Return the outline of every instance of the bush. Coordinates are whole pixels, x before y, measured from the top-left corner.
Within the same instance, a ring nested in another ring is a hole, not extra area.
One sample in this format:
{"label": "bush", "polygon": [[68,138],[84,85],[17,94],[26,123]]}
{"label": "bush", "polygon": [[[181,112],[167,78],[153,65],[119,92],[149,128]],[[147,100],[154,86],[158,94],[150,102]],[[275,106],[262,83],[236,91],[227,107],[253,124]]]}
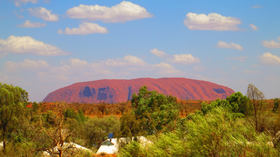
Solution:
{"label": "bush", "polygon": [[[116,137],[117,136],[119,135],[119,131],[120,125],[119,120],[115,117],[107,117],[103,118],[93,118],[89,119],[83,123],[82,124],[73,122],[71,124],[70,129],[74,131],[73,135],[74,141],[83,145],[90,147],[99,147],[100,144],[106,139],[107,139],[109,133],[113,133]],[[82,144],[81,141],[85,141]]]}
{"label": "bush", "polygon": [[[161,131],[168,131],[173,130],[175,126],[175,122],[179,117],[179,105],[177,102],[176,98],[171,96],[166,96],[155,91],[148,91],[146,87],[142,87],[137,95],[133,95],[132,99],[131,103],[132,101],[133,112],[131,112],[131,116],[134,116],[136,120],[139,124],[137,130],[139,130],[142,132],[136,132],[136,133],[132,135],[135,136],[135,134],[150,135],[155,134]],[[134,133],[134,130],[129,132]],[[122,132],[124,132],[123,129]]]}
{"label": "bush", "polygon": [[250,102],[250,100],[245,96],[241,94],[243,93],[237,92],[228,97],[224,100],[217,99],[217,100],[212,102],[209,104],[204,103],[203,102],[201,111],[205,114],[217,107],[222,107],[230,111],[230,112],[237,113],[237,116],[239,112],[240,113],[242,113],[238,115],[241,116],[241,114],[245,115],[249,115],[252,113],[253,107]]}
{"label": "bush", "polygon": [[[139,150],[145,150],[147,156],[155,156],[168,157],[175,156],[179,157],[190,156],[262,156],[277,156],[277,150],[270,145],[271,137],[263,133],[259,133],[255,131],[254,126],[243,118],[237,118],[235,114],[221,107],[215,107],[205,115],[201,114],[194,114],[190,120],[186,119],[178,129],[174,131],[166,133],[162,133],[154,137],[151,144],[147,145]],[[124,156],[127,154],[131,155],[132,154],[136,156],[142,155],[141,153],[133,154],[133,149],[126,149],[129,148],[133,148],[140,144],[129,144],[121,151],[120,156]]]}
{"label": "bush", "polygon": [[145,152],[143,148],[138,142],[134,141],[131,142],[131,143],[124,146],[120,151],[119,156],[124,157],[143,157],[148,155],[146,154],[145,153]]}

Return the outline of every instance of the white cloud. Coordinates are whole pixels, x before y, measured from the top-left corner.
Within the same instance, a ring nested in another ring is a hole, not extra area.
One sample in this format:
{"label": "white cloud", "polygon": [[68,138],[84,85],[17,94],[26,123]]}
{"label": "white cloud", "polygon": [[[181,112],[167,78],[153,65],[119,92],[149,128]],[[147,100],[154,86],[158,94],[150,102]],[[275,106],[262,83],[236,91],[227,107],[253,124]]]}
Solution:
{"label": "white cloud", "polygon": [[159,57],[163,57],[167,55],[166,54],[164,51],[159,50],[155,48],[149,51],[151,52],[151,53]]}
{"label": "white cloud", "polygon": [[234,43],[233,42],[229,43],[223,41],[219,41],[217,44],[217,47],[222,48],[233,49],[241,51],[243,50],[243,47],[241,45]]}
{"label": "white cloud", "polygon": [[104,62],[105,64],[105,65],[114,67],[121,66],[132,66],[130,65],[142,66],[146,65],[145,61],[144,61],[141,59],[135,56],[127,55],[129,56],[122,57],[124,58],[116,59],[109,59]]}
{"label": "white cloud", "polygon": [[38,2],[37,0],[14,0],[14,2],[16,6],[20,6],[22,4],[29,3],[29,2],[34,4]]}
{"label": "white cloud", "polygon": [[7,53],[24,54],[29,53],[37,55],[47,56],[51,56],[62,55],[67,54],[67,53],[54,46],[50,45],[40,41],[36,40],[29,36],[11,36],[6,39],[7,40],[0,39],[0,53],[7,54]]}
{"label": "white cloud", "polygon": [[250,26],[252,30],[257,31],[258,29],[258,27],[256,25],[252,24],[250,24]]}
{"label": "white cloud", "polygon": [[54,22],[59,20],[59,19],[58,15],[54,14],[49,10],[45,9],[47,8],[40,7],[38,8],[29,8],[28,10],[30,14],[34,16],[42,19],[46,21]]}
{"label": "white cloud", "polygon": [[170,55],[165,52],[161,50],[159,50],[155,48],[149,51],[151,52],[151,53],[168,61],[174,63],[184,64],[188,64],[199,63],[200,61],[200,59],[195,57],[191,54],[178,54]]}
{"label": "white cloud", "polygon": [[81,19],[98,20],[106,22],[122,22],[140,19],[152,17],[152,15],[143,7],[128,1],[123,1],[121,3],[111,7],[102,6],[98,5],[81,5],[72,8],[67,11],[67,15],[71,18]]}
{"label": "white cloud", "polygon": [[280,57],[272,54],[273,53],[268,52],[264,53],[261,57],[261,61],[266,64],[280,64]]}
{"label": "white cloud", "polygon": [[37,22],[31,22],[28,20],[27,20],[21,25],[20,26],[20,27],[29,28],[37,28],[46,26],[46,24]]}
{"label": "white cloud", "polygon": [[263,46],[267,48],[280,48],[280,38],[279,36],[278,41],[270,40],[272,41],[263,41]]}
{"label": "white cloud", "polygon": [[60,30],[57,32],[60,34],[65,33],[63,34],[72,35],[86,35],[91,34],[102,33],[100,34],[108,33],[108,30],[106,28],[94,23],[90,23],[86,22],[81,24],[80,24],[78,28],[69,28],[67,27],[64,31]]}
{"label": "white cloud", "polygon": [[128,55],[130,56],[125,56],[124,59],[126,61],[129,63],[134,64],[141,65],[145,65],[146,63],[141,59],[135,56],[132,56]]}
{"label": "white cloud", "polygon": [[162,62],[158,64],[155,64],[154,67],[159,70],[157,71],[160,73],[174,74],[178,73],[177,74],[181,73],[180,71],[176,69],[171,65],[167,63]]}
{"label": "white cloud", "polygon": [[22,62],[18,62],[8,61],[5,63],[5,67],[10,71],[13,71],[23,69],[35,70],[37,69],[41,70],[43,67],[44,69],[49,67],[49,65],[46,61],[42,60],[36,60],[26,59]]}
{"label": "white cloud", "polygon": [[239,19],[231,17],[227,17],[216,13],[211,13],[207,15],[205,14],[199,14],[193,13],[189,12],[191,13],[186,14],[186,17],[184,21],[185,26],[189,28],[187,29],[194,30],[204,30],[223,31],[235,31],[239,30],[238,25],[242,23],[241,22]]}
{"label": "white cloud", "polygon": [[195,57],[191,54],[177,54],[173,55],[173,62],[183,64],[188,64],[199,63],[200,61],[199,59]]}
{"label": "white cloud", "polygon": [[70,64],[73,66],[83,66],[88,65],[88,62],[77,58],[74,58],[70,59]]}

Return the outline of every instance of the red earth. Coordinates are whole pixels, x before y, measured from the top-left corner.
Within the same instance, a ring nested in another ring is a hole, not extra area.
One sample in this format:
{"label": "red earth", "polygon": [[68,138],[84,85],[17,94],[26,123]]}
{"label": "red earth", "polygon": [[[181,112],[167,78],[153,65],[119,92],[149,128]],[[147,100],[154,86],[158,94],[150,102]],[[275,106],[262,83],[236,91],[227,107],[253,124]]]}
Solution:
{"label": "red earth", "polygon": [[54,91],[47,95],[47,97],[42,101],[48,102],[85,103],[117,103],[126,102],[131,99],[133,93],[137,93],[139,89],[143,86],[147,86],[149,90],[153,90],[166,95],[171,95],[176,97],[181,100],[214,100],[219,98],[223,99],[230,95],[234,93],[234,91],[227,87],[206,81],[189,79],[185,78],[161,78],[157,79],[149,78],[141,78],[137,79],[125,80],[115,79],[101,80],[85,82],[76,83],[71,85]]}

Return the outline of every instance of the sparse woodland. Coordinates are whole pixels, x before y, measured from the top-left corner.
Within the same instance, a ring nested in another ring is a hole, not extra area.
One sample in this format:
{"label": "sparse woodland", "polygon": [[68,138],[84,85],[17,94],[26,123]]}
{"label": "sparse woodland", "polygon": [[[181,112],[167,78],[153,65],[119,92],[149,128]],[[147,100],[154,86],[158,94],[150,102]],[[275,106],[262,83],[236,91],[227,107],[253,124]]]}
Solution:
{"label": "sparse woodland", "polygon": [[[3,145],[1,148],[0,156],[43,156],[45,152],[52,156],[95,156],[95,152],[104,140],[106,140],[109,133],[113,133],[115,137],[129,137],[132,141],[122,145],[117,156],[125,157],[148,156],[158,156],[167,157],[176,156],[180,157],[197,156],[223,157],[232,156],[253,157],[257,156],[264,157],[280,156],[280,118],[279,99],[266,100],[263,93],[257,89],[253,84],[249,84],[247,95],[237,92],[224,100],[206,101],[178,101],[175,97],[162,95],[154,91],[149,91],[144,87],[139,90],[138,94],[133,95],[131,102],[116,104],[86,104],[44,103],[28,102],[28,93],[20,87],[4,84],[0,84],[0,141]],[[146,136],[151,142],[146,145],[142,145],[136,139],[132,140],[135,136]],[[75,149],[69,143],[73,142],[87,148],[92,151],[83,151]]]}

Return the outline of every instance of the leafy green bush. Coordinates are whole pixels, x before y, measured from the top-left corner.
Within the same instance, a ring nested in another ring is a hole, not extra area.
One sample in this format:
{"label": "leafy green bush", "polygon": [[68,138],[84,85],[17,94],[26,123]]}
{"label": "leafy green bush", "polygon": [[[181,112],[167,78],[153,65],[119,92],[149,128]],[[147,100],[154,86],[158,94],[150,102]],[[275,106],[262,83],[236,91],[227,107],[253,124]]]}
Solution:
{"label": "leafy green bush", "polygon": [[119,120],[115,117],[106,117],[104,118],[91,118],[86,121],[83,123],[78,123],[74,121],[70,121],[70,127],[69,129],[74,131],[72,137],[74,141],[83,145],[90,147],[98,147],[107,137],[109,133],[114,133],[115,136],[118,136],[120,127]]}
{"label": "leafy green bush", "polygon": [[237,92],[228,97],[224,100],[217,99],[217,100],[212,102],[209,104],[204,103],[203,102],[201,111],[205,114],[213,109],[217,107],[222,107],[234,113],[242,113],[238,116],[242,116],[241,114],[246,115],[250,115],[252,112],[253,108],[251,104],[250,105],[250,100],[245,96],[241,94],[243,93]]}
{"label": "leafy green bush", "polygon": [[[235,114],[222,107],[215,107],[205,115],[201,114],[193,114],[192,119],[186,119],[178,129],[174,131],[166,133],[162,133],[154,137],[151,144],[145,146],[140,150],[145,150],[147,156],[156,156],[167,157],[178,156],[176,157],[185,156],[256,156],[277,156],[277,150],[270,145],[271,137],[263,133],[259,133],[255,131],[254,126],[243,118],[236,117]],[[122,157],[124,153],[127,156],[131,155],[135,152],[127,149],[122,149],[122,153],[118,154]],[[125,148],[133,148],[132,144],[128,144]]]}
{"label": "leafy green bush", "polygon": [[143,148],[138,142],[134,141],[132,141],[132,142],[126,145],[120,150],[119,155],[119,156],[124,157],[142,157],[147,156]]}
{"label": "leafy green bush", "polygon": [[[141,131],[142,136],[143,135],[151,135],[161,131],[166,131],[174,129],[175,125],[175,121],[179,118],[179,105],[175,97],[167,96],[166,96],[155,91],[148,91],[146,87],[145,86],[140,89],[138,94],[137,95],[133,95],[132,99],[132,103],[133,111],[130,116],[135,116],[135,119],[137,122],[138,129],[137,130]],[[139,134],[139,132],[129,131],[135,134]],[[124,132],[123,129],[122,132]]]}

